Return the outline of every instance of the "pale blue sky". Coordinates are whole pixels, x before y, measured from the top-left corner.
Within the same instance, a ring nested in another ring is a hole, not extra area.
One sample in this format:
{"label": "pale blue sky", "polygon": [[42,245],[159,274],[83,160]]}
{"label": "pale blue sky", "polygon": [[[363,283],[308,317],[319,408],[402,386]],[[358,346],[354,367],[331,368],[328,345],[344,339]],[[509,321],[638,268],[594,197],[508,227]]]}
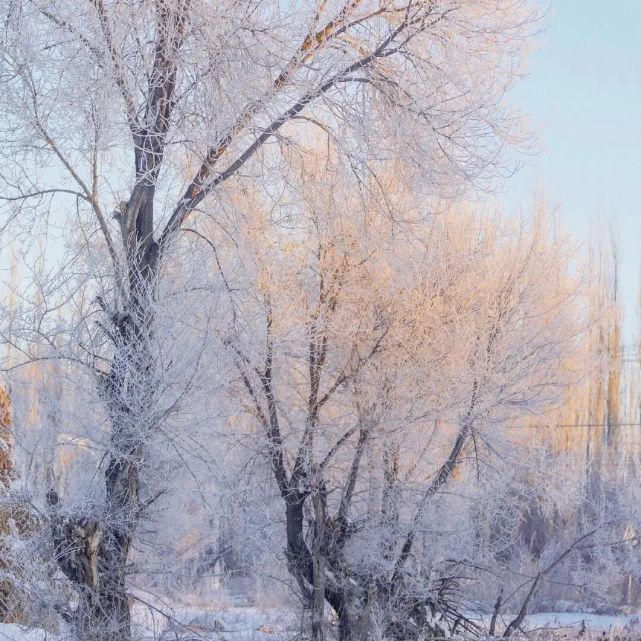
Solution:
{"label": "pale blue sky", "polygon": [[539,128],[540,153],[526,160],[526,166],[507,184],[507,201],[526,203],[533,186],[539,186],[551,202],[561,207],[561,218],[572,231],[587,239],[590,223],[598,214],[618,228],[622,253],[621,295],[626,313],[626,333],[629,337],[638,316],[639,286],[641,261],[641,0],[552,0],[549,26],[542,37],[539,50],[532,57],[529,76],[514,89],[513,98],[529,114],[531,123]]}

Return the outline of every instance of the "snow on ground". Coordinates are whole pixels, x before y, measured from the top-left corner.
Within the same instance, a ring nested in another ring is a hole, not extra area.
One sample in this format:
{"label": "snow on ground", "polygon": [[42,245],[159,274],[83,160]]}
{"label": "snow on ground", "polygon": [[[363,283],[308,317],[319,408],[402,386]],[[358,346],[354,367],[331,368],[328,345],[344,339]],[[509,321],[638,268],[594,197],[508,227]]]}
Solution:
{"label": "snow on ground", "polygon": [[[205,640],[228,641],[279,641],[283,639],[290,639],[301,632],[300,619],[285,607],[261,607],[245,605],[230,605],[221,601],[212,603],[209,607],[173,604],[171,611],[161,608],[138,606],[134,614],[134,619],[137,624],[137,637],[145,641],[156,639],[160,641],[201,641]],[[164,614],[159,613],[164,609]]]}
{"label": "snow on ground", "polygon": [[281,609],[267,609],[247,607],[235,607],[219,610],[215,610],[207,612],[180,611],[173,620],[165,621],[165,628],[160,636],[162,640],[172,641],[177,636],[181,639],[192,639],[196,640],[202,638],[226,639],[242,641],[266,641],[281,638],[290,638],[300,631],[300,624],[291,614]]}
{"label": "snow on ground", "polygon": [[595,631],[604,631],[606,632],[619,629],[630,628],[639,629],[639,614],[629,615],[602,615],[586,613],[567,613],[544,612],[529,615],[526,620],[528,628],[554,627],[557,628],[575,628],[580,629],[583,623],[587,629]]}
{"label": "snow on ground", "polygon": [[[134,637],[140,641],[282,641],[291,639],[301,632],[299,619],[283,608],[264,608],[240,606],[216,606],[209,610],[189,607],[172,608],[171,613],[162,614],[156,609],[138,607],[134,613]],[[40,629],[28,629],[16,624],[0,624],[0,641],[72,641],[69,633],[56,634]]]}
{"label": "snow on ground", "polygon": [[0,623],[0,641],[55,641],[56,637],[41,629],[35,629],[29,630],[17,624],[12,624]]}
{"label": "snow on ground", "polygon": [[[268,607],[228,606],[217,604],[210,609],[191,607],[175,608],[169,618],[151,609],[136,612],[136,637],[142,641],[264,641],[285,641],[295,637],[301,632],[299,619],[284,608]],[[563,632],[564,638],[575,638],[583,629],[588,638],[602,638],[641,639],[640,615],[601,615],[577,612],[573,613],[545,612],[528,615],[525,628],[537,633],[536,637],[541,640],[541,633]],[[29,630],[15,624],[0,624],[0,641],[69,641],[69,634],[55,634],[39,629]]]}

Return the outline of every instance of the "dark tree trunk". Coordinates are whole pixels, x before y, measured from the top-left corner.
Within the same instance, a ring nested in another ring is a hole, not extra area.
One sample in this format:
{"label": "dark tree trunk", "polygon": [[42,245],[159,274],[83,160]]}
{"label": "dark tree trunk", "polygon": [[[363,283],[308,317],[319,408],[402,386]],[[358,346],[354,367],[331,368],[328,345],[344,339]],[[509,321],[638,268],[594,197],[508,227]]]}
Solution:
{"label": "dark tree trunk", "polygon": [[[315,575],[314,557],[305,540],[304,533],[304,517],[303,506],[308,495],[297,491],[292,491],[285,497],[286,507],[287,552],[289,571],[299,584],[306,598],[313,604],[314,586],[322,585],[325,598],[336,614],[339,626],[339,641],[353,641],[353,632],[347,595],[343,589],[330,585]],[[330,555],[324,560],[335,572],[339,572],[337,558]],[[327,519],[323,527],[325,537],[332,528]]]}
{"label": "dark tree trunk", "polygon": [[[75,618],[77,634],[82,641],[129,641],[131,637],[130,599],[126,587],[127,565],[132,538],[141,514],[139,491],[140,466],[145,434],[154,427],[149,424],[148,412],[152,401],[152,360],[150,350],[154,318],[154,302],[158,252],[151,233],[154,191],[152,187],[135,188],[130,203],[123,214],[136,223],[129,238],[122,236],[127,259],[129,292],[126,304],[121,312],[113,313],[110,319],[114,344],[114,354],[109,372],[100,383],[100,392],[108,412],[111,428],[109,457],[105,472],[106,502],[101,512],[82,519],[63,522],[53,514],[54,539],[61,568],[75,585],[79,595],[79,602]],[[53,491],[49,496],[52,508],[58,503],[58,496]]]}
{"label": "dark tree trunk", "polygon": [[[125,572],[129,541],[118,537],[114,530],[96,520],[88,519],[64,521],[54,517],[52,524],[53,539],[56,547],[56,556],[62,570],[75,585],[79,596],[77,609],[73,619],[76,635],[83,641],[125,641],[131,637],[129,599],[126,591]],[[47,496],[52,508],[57,504],[58,498],[54,491]]]}
{"label": "dark tree trunk", "polygon": [[326,545],[325,536],[326,514],[326,494],[322,485],[312,495],[315,522],[312,554],[313,558],[313,583],[312,606],[312,641],[324,641],[324,612],[326,595],[325,590],[325,569],[326,565],[325,550]]}
{"label": "dark tree trunk", "polygon": [[[125,641],[131,638],[130,600],[126,588],[126,576],[125,571],[130,541],[121,539],[111,528],[103,532],[97,553],[95,573],[92,573],[95,585],[82,585],[76,620],[76,630],[80,639],[90,641]],[[91,551],[87,549],[88,554],[84,560],[91,560]]]}

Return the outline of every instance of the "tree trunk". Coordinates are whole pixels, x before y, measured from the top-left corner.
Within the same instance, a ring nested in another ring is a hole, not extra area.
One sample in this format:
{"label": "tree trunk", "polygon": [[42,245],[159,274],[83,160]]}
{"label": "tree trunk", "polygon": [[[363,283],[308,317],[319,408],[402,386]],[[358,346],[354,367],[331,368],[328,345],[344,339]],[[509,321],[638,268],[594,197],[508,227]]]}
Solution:
{"label": "tree trunk", "polygon": [[[112,337],[115,348],[110,370],[101,383],[100,392],[108,412],[111,428],[109,459],[105,472],[106,502],[100,513],[79,520],[62,522],[55,515],[52,520],[56,549],[61,569],[75,585],[80,597],[75,619],[77,634],[82,641],[129,641],[131,637],[130,599],[126,587],[127,562],[133,534],[141,515],[139,492],[140,463],[146,434],[151,428],[147,413],[152,404],[153,389],[150,341],[153,332],[155,285],[157,266],[157,246],[151,235],[154,189],[147,187],[134,191],[131,202],[135,202],[135,212],[129,207],[128,215],[136,222],[130,238],[122,237],[128,260],[128,298],[123,311],[111,315]],[[54,509],[58,502],[57,493],[51,491],[48,502]]]}
{"label": "tree trunk", "polygon": [[326,511],[326,498],[322,487],[313,493],[312,498],[314,507],[315,519],[314,537],[312,553],[313,557],[313,583],[312,606],[312,641],[324,641],[324,613],[325,597],[325,567],[324,546]]}
{"label": "tree trunk", "polygon": [[[304,502],[307,496],[295,490],[290,490],[285,499],[286,503],[286,521],[288,569],[300,586],[306,596],[313,600],[313,589],[315,585],[315,572],[312,552],[305,542],[303,524],[304,524],[303,511]],[[324,583],[325,598],[338,617],[340,641],[351,641],[353,636],[350,616],[345,591],[335,586],[331,586]],[[312,594],[307,593],[306,586],[312,586]],[[324,559],[325,563],[332,564],[330,559]]]}
{"label": "tree trunk", "polygon": [[127,594],[125,580],[125,571],[129,542],[120,538],[113,530],[103,531],[97,528],[94,535],[97,547],[87,546],[80,561],[94,565],[90,575],[91,579],[81,592],[77,616],[76,627],[79,638],[85,641],[121,641],[131,638],[129,598]]}

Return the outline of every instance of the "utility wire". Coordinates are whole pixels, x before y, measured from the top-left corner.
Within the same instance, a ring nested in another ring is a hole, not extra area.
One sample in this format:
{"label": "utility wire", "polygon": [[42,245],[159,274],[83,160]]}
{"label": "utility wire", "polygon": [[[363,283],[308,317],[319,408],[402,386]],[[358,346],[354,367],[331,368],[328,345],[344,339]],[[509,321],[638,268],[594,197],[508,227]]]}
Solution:
{"label": "utility wire", "polygon": [[641,422],[625,422],[621,423],[571,423],[561,424],[559,423],[523,425],[506,425],[505,427],[509,429],[533,429],[556,428],[606,428],[629,427],[641,427]]}

